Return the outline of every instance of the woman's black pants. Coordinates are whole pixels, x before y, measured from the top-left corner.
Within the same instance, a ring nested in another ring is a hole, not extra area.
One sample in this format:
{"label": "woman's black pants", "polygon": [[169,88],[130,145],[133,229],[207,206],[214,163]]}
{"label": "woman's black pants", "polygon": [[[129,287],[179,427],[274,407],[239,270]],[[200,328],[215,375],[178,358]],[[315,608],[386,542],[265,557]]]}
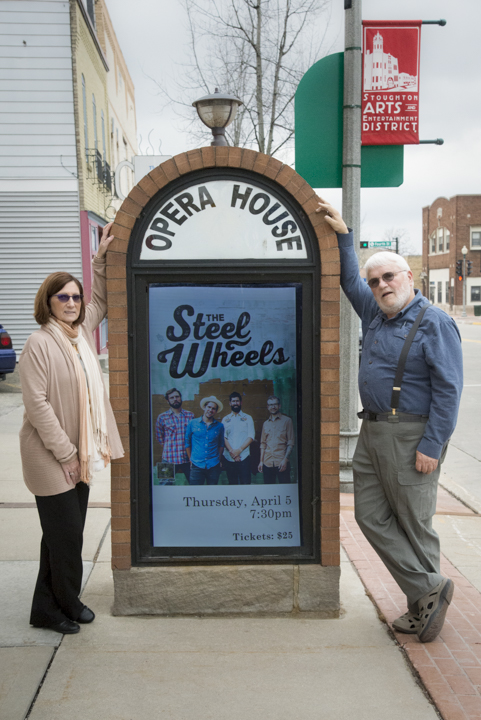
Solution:
{"label": "woman's black pants", "polygon": [[82,578],[82,555],[83,533],[88,503],[89,486],[80,481],[74,489],[57,495],[49,496],[35,496],[43,534],[41,543],[40,566],[32,604],[30,623],[37,626],[58,624],[67,619],[76,620],[83,609],[83,603],[79,600]]}

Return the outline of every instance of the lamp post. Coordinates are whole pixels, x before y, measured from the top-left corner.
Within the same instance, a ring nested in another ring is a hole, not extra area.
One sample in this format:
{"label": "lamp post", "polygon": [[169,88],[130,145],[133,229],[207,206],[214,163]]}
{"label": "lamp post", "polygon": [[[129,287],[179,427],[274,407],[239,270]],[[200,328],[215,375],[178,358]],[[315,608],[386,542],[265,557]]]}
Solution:
{"label": "lamp post", "polygon": [[467,317],[466,308],[466,289],[467,285],[466,270],[466,257],[468,250],[465,245],[461,250],[463,257],[463,305],[462,318]]}
{"label": "lamp post", "polygon": [[225,135],[225,128],[232,123],[235,118],[238,107],[243,104],[241,100],[233,95],[220,93],[218,88],[216,88],[214,94],[207,95],[191,103],[196,109],[199,117],[204,124],[211,129],[213,136],[212,146],[227,146],[227,141]]}

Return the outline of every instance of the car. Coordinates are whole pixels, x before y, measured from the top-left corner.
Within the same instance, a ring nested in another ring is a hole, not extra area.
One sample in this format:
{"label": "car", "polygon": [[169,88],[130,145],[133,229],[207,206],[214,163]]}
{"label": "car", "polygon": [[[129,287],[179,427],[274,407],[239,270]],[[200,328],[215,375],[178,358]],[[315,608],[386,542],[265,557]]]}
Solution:
{"label": "car", "polygon": [[6,329],[0,324],[0,381],[5,379],[6,374],[15,372],[16,364],[16,354],[12,346],[12,341],[10,336]]}

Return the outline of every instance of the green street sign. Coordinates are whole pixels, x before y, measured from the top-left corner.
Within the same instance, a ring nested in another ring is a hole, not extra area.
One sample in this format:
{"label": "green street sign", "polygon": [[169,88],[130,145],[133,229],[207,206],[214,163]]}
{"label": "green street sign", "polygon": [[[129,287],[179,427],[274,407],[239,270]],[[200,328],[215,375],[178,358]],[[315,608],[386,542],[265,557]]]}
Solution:
{"label": "green street sign", "polygon": [[371,247],[391,247],[392,245],[392,241],[376,241],[374,242],[370,242],[369,245]]}
{"label": "green street sign", "polygon": [[[344,53],[336,53],[323,58],[316,63],[305,73],[298,86],[295,98],[295,169],[313,188],[333,188],[342,187],[343,98],[344,70]],[[403,182],[404,145],[389,145],[387,146],[362,146],[361,151],[361,187],[399,187]]]}

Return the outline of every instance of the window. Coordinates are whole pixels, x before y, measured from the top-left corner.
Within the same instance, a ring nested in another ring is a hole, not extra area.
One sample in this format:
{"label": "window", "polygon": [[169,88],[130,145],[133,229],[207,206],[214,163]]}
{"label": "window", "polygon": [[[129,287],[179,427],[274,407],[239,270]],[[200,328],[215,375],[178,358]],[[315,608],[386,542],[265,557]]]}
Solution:
{"label": "window", "polygon": [[445,250],[448,251],[449,251],[450,247],[450,231],[446,229],[445,230]]}
{"label": "window", "polygon": [[436,233],[433,233],[431,236],[431,254],[435,253],[436,251]]}
{"label": "window", "polygon": [[437,286],[437,301],[438,303],[442,303],[442,281],[438,281]]}
{"label": "window", "polygon": [[438,232],[438,252],[444,252],[444,229],[439,227]]}
{"label": "window", "polygon": [[102,138],[103,160],[104,164],[106,161],[106,147],[105,126],[105,122],[104,113],[102,109],[101,112],[101,128]]}
{"label": "window", "polygon": [[472,302],[477,301],[481,301],[481,286],[471,286],[471,300]]}
{"label": "window", "polygon": [[430,284],[430,300],[433,304],[435,301],[435,295],[436,285],[434,281],[431,281]]}
{"label": "window", "polygon": [[471,233],[470,231],[471,239],[471,249],[481,249],[481,228],[477,227],[475,228],[471,228]]}
{"label": "window", "polygon": [[449,281],[445,281],[445,303],[448,304],[449,304],[450,300],[449,294],[450,284],[449,286]]}
{"label": "window", "polygon": [[95,16],[95,6],[94,8],[95,3],[94,0],[84,0],[84,6],[86,3],[86,6],[87,12],[91,20],[94,27],[95,28],[96,27]]}
{"label": "window", "polygon": [[84,133],[85,150],[86,158],[86,162],[89,163],[88,152],[89,143],[88,138],[88,131],[87,112],[86,89],[85,79],[82,73],[82,87],[83,109]]}
{"label": "window", "polygon": [[99,239],[98,230],[97,226],[91,225],[90,226],[90,231],[91,251],[92,255],[95,255],[98,249],[99,243]]}
{"label": "window", "polygon": [[97,126],[97,122],[96,103],[94,94],[92,94],[92,103],[93,115],[94,137],[94,145],[96,150],[98,150],[98,143]]}

